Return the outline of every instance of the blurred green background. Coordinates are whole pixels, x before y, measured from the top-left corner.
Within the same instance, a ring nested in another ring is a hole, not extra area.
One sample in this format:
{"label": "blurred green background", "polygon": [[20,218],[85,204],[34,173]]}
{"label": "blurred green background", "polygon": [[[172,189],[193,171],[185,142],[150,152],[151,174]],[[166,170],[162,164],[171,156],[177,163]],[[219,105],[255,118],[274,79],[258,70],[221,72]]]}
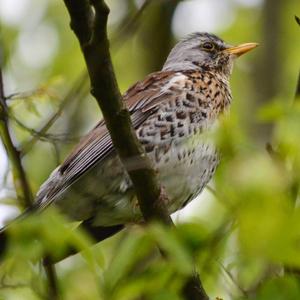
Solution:
{"label": "blurred green background", "polygon": [[[109,26],[112,56],[119,85],[122,92],[149,73],[160,69],[170,50],[177,40],[192,32],[203,31],[214,33],[229,43],[259,42],[261,46],[236,62],[231,81],[233,100],[230,118],[224,122],[216,137],[222,151],[223,159],[214,180],[199,198],[174,216],[179,228],[175,234],[157,225],[147,229],[133,227],[111,239],[93,247],[86,255],[69,258],[58,265],[58,277],[64,299],[179,299],[178,291],[186,275],[192,271],[194,261],[209,295],[226,299],[300,299],[300,281],[295,274],[300,268],[300,221],[297,201],[300,172],[300,99],[294,99],[300,64],[300,28],[293,17],[300,14],[299,0],[154,0],[150,1],[132,0],[112,0],[107,2],[110,7]],[[69,27],[69,17],[62,0],[0,0],[0,53],[5,92],[9,106],[11,131],[17,145],[23,152],[23,162],[34,193],[50,173],[63,159],[73,146],[102,116],[94,99],[90,96],[83,59],[76,39]],[[45,293],[45,281],[40,268],[27,262],[28,257],[37,257],[43,247],[63,248],[64,237],[60,217],[51,214],[42,221],[35,220],[15,232],[16,240],[8,260],[0,271],[0,299],[42,299]],[[18,213],[20,206],[16,199],[8,160],[3,146],[0,142],[0,223]],[[157,242],[170,253],[171,261],[165,262],[151,254]],[[33,232],[40,227],[41,245],[33,245],[34,241],[19,238],[25,231]],[[89,242],[82,235],[71,238],[80,249]],[[37,134],[54,115],[58,117],[47,132]],[[276,152],[271,155],[266,151],[266,143],[271,143]],[[46,229],[47,221],[54,222],[53,227]]]}

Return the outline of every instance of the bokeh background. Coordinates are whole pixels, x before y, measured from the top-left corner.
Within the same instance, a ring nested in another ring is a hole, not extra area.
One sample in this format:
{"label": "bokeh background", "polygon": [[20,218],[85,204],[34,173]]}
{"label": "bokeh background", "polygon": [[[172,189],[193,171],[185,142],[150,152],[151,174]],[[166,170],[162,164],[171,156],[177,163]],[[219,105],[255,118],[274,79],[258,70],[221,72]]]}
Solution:
{"label": "bokeh background", "polygon": [[[134,0],[110,0],[109,32],[111,40],[111,52],[120,89],[124,92],[131,85],[149,73],[160,69],[170,50],[176,41],[190,33],[197,31],[207,31],[218,35],[229,43],[259,42],[261,47],[237,60],[231,82],[233,97],[232,114],[217,137],[220,146],[224,151],[224,163],[219,169],[215,179],[199,198],[174,216],[175,222],[187,224],[182,230],[184,236],[191,236],[191,240],[199,246],[196,250],[199,270],[204,272],[204,283],[210,294],[228,299],[238,299],[255,295],[256,299],[300,299],[300,288],[294,278],[280,277],[283,265],[300,266],[300,255],[296,251],[294,243],[299,243],[300,224],[290,203],[297,201],[289,193],[291,185],[297,186],[299,161],[296,155],[299,149],[300,115],[294,99],[300,63],[300,29],[294,18],[300,11],[299,0],[154,0],[150,1]],[[5,91],[10,110],[10,124],[15,143],[23,152],[23,163],[34,193],[50,173],[63,159],[82,135],[92,128],[101,117],[101,113],[95,101],[89,94],[89,86],[81,53],[76,39],[69,27],[69,18],[62,0],[0,0],[0,55]],[[96,286],[99,271],[92,270],[79,255],[60,263],[59,268],[66,299],[98,299],[105,289]],[[16,199],[9,162],[4,148],[0,141],[0,225],[22,209]],[[125,232],[95,248],[103,254],[102,268],[109,266],[128,283],[129,266],[123,273],[118,268],[122,261],[115,262],[114,257],[122,239],[127,241],[123,256],[131,249],[135,251],[144,233],[137,231],[135,241],[128,241]],[[39,299],[39,293],[32,292],[32,279],[39,272],[33,268],[26,276],[27,282],[24,287],[13,289],[5,287],[0,290],[4,299]],[[265,149],[268,142],[278,146],[284,158],[279,164],[275,163]],[[137,287],[132,291],[120,288],[110,299],[130,299]],[[208,246],[201,252],[199,245],[210,235],[217,239],[216,243]],[[55,121],[47,132],[38,133],[54,115]],[[176,299],[165,293],[148,299]],[[277,298],[270,298],[285,290],[290,294]],[[157,236],[160,229],[153,229],[152,236]],[[272,279],[265,284],[261,284],[269,275]],[[215,235],[222,229],[221,236]],[[79,288],[84,283],[86,288]]]}

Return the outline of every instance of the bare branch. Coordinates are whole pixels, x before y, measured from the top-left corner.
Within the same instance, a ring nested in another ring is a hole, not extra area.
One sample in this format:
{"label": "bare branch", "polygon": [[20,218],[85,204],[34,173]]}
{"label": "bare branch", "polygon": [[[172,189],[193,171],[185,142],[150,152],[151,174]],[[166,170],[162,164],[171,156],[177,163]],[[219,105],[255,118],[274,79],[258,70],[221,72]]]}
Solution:
{"label": "bare branch", "polygon": [[[106,27],[109,9],[104,1],[99,1],[91,0],[90,2],[95,11],[93,27],[89,43],[83,43],[78,31],[75,31],[81,47],[86,63],[91,83],[91,92],[96,99],[101,109],[108,128],[110,132],[113,143],[122,161],[126,168],[126,161],[133,157],[139,158],[142,162],[142,168],[127,171],[134,185],[141,210],[146,221],[156,219],[168,224],[172,224],[171,219],[165,207],[165,196],[161,193],[161,189],[156,177],[156,173],[152,166],[151,162],[146,155],[136,136],[131,122],[130,115],[122,99],[114,73],[109,50],[109,44],[107,36]],[[76,24],[82,20],[77,20],[78,14],[74,14],[73,4],[78,9],[78,1],[65,0],[71,19],[71,24]],[[87,9],[88,1],[80,1],[82,12]],[[90,26],[90,19],[86,19],[84,26],[86,27]]]}
{"label": "bare branch", "polygon": [[[22,165],[21,157],[20,153],[14,145],[12,138],[9,131],[8,116],[8,111],[4,91],[2,72],[0,67],[0,132],[2,140],[6,150],[7,154],[12,165],[12,170],[14,181],[15,188],[19,202],[25,208],[31,207],[33,199],[32,193],[29,185],[25,171]],[[58,299],[57,280],[56,278],[54,266],[49,264],[45,268],[48,280],[49,285],[49,294],[53,300]],[[0,232],[0,249],[2,254],[6,246],[7,241],[7,237],[4,232]]]}
{"label": "bare branch", "polygon": [[33,198],[25,172],[23,168],[21,160],[20,153],[15,147],[12,140],[9,130],[7,111],[7,107],[5,99],[4,91],[2,74],[2,70],[0,68],[0,131],[2,140],[6,150],[7,154],[12,165],[12,171],[16,190],[17,196],[21,205],[25,208],[30,206]]}
{"label": "bare branch", "polygon": [[[126,162],[134,157],[139,159],[142,162],[140,168],[132,170],[127,168],[127,171],[133,183],[141,211],[146,222],[157,220],[168,226],[172,226],[173,224],[165,205],[167,198],[159,184],[156,177],[156,172],[153,168],[152,163],[145,153],[138,140],[132,125],[129,112],[125,106],[120,93],[113,69],[109,48],[109,43],[107,35],[107,21],[109,9],[104,0],[80,0],[82,12],[86,10],[89,3],[93,8],[95,12],[91,35],[89,43],[82,42],[80,31],[74,31],[79,41],[85,60],[91,83],[91,92],[96,99],[102,111],[106,124],[111,136],[114,145],[121,160],[126,168]],[[185,299],[207,300],[208,298],[197,274],[188,278],[183,291]],[[78,1],[73,0],[64,0],[69,12],[71,19],[71,24],[82,24],[83,20],[74,11],[72,4],[78,9]],[[86,28],[90,26],[90,18],[86,18],[84,26]]]}
{"label": "bare branch", "polygon": [[85,44],[89,43],[92,33],[93,28],[92,27],[93,25],[94,13],[88,1],[83,1],[63,0],[69,12],[73,17],[71,19],[70,26],[79,40],[80,44],[84,45]]}
{"label": "bare branch", "polygon": [[116,29],[117,34],[113,37],[112,36],[111,42],[113,46],[120,45],[125,41],[132,32],[133,31],[137,28],[142,15],[146,9],[152,1],[153,0],[145,0],[143,4],[141,6],[132,17],[127,18],[119,25],[117,31]]}

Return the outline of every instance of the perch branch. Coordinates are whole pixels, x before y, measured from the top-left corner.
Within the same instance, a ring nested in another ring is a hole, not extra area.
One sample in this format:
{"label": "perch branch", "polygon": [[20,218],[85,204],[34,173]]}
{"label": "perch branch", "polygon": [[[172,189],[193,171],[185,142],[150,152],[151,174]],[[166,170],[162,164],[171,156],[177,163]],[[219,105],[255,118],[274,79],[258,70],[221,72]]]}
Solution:
{"label": "perch branch", "polygon": [[[101,109],[113,142],[119,156],[126,168],[126,162],[133,158],[138,158],[141,162],[141,168],[127,171],[133,183],[137,196],[141,210],[146,221],[157,219],[168,225],[172,224],[171,219],[165,207],[165,197],[161,192],[161,188],[156,178],[156,173],[152,166],[151,162],[146,155],[137,138],[131,122],[130,115],[122,99],[113,70],[109,49],[109,44],[107,36],[106,27],[109,10],[104,1],[84,1],[80,1],[64,0],[71,18],[71,27],[78,39],[85,59],[91,83],[91,92],[96,99]],[[81,13],[78,13],[79,9],[79,5],[81,5]],[[85,30],[81,29],[82,25]]]}
{"label": "perch branch", "polygon": [[[66,6],[70,15],[71,21],[71,27],[78,39],[84,56],[90,79],[91,85],[91,91],[102,111],[105,122],[116,150],[125,168],[128,161],[132,159],[138,159],[141,163],[139,169],[132,170],[128,169],[127,171],[133,183],[141,211],[146,222],[157,220],[168,226],[174,225],[165,207],[166,198],[158,181],[150,159],[148,158],[138,140],[132,125],[129,112],[125,106],[120,93],[113,69],[109,48],[109,43],[107,35],[107,22],[109,9],[104,0],[85,0],[80,1],[70,0],[64,0]],[[202,300],[207,300],[208,297],[203,288],[199,277],[195,275],[189,278],[186,282],[183,292],[185,299]]]}
{"label": "perch branch", "polygon": [[[14,145],[12,138],[10,134],[8,120],[8,112],[4,90],[2,72],[0,67],[0,134],[10,162],[12,166],[12,170],[15,188],[19,202],[25,208],[30,207],[32,203],[33,198],[26,174],[22,164],[20,152],[18,150]],[[44,268],[48,279],[49,299],[58,299],[58,295],[57,280],[54,266],[50,264],[44,266]],[[3,234],[0,239],[1,244],[0,246],[1,249],[5,247],[2,243],[6,243],[6,236]]]}

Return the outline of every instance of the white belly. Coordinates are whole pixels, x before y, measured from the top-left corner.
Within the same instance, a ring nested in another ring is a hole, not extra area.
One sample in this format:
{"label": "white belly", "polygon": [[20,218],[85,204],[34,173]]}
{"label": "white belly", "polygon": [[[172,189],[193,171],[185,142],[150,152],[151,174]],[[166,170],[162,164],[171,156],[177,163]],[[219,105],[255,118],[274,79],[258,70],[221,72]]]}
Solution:
{"label": "white belly", "polygon": [[[100,226],[108,226],[132,222],[137,222],[141,220],[141,215],[130,179],[124,169],[116,155],[112,155],[111,157],[100,163],[83,176],[64,193],[56,202],[62,211],[75,220],[82,220],[94,217],[94,224]],[[169,198],[167,205],[170,214],[184,206],[201,192],[212,176],[218,163],[218,158],[215,149],[211,143],[200,144],[196,140],[192,143],[173,146],[162,156],[154,152],[150,153],[150,158],[154,161],[158,171],[159,179]]]}

